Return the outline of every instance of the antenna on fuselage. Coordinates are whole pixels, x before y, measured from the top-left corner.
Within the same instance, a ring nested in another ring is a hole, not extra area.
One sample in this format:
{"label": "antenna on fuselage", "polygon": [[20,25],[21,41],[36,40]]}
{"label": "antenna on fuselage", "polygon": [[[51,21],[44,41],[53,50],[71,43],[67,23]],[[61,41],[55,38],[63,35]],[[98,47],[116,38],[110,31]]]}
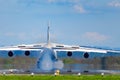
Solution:
{"label": "antenna on fuselage", "polygon": [[51,43],[50,42],[50,31],[49,33],[50,27],[50,20],[48,23],[47,35],[47,44]]}

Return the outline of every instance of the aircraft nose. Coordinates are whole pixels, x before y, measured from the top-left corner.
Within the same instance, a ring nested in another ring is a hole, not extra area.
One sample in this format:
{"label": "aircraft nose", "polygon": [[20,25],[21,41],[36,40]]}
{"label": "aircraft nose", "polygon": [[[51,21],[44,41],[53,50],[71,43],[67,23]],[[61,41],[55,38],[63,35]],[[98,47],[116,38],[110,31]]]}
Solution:
{"label": "aircraft nose", "polygon": [[51,51],[52,50],[47,49],[43,49],[45,50],[41,53],[42,55],[38,60],[38,61],[37,65],[40,70],[45,71],[49,71],[53,69],[54,68],[53,64],[54,62],[53,55]]}

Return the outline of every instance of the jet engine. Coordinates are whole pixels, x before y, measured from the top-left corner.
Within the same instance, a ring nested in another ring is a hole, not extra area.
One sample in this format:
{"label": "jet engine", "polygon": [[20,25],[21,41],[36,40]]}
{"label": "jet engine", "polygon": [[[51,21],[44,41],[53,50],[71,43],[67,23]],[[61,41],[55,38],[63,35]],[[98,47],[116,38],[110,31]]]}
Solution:
{"label": "jet engine", "polygon": [[8,54],[9,57],[13,57],[13,55],[14,55],[12,51],[9,51]]}
{"label": "jet engine", "polygon": [[87,52],[86,52],[83,54],[84,58],[87,58],[85,59],[89,58],[89,53]]}
{"label": "jet engine", "polygon": [[72,52],[68,51],[70,52],[67,52],[67,56],[70,57],[72,56]]}
{"label": "jet engine", "polygon": [[25,56],[29,56],[30,55],[30,51],[25,51],[24,55],[25,53]]}

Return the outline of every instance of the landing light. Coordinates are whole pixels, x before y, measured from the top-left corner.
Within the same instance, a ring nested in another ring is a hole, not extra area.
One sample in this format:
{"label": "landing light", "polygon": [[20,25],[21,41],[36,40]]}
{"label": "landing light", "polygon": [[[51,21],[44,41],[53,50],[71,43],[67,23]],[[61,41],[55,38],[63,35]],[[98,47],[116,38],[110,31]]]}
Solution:
{"label": "landing light", "polygon": [[56,70],[54,74],[56,76],[60,75],[60,70]]}
{"label": "landing light", "polygon": [[102,78],[104,75],[104,73],[101,73]]}
{"label": "landing light", "polygon": [[34,76],[34,73],[31,73],[31,76]]}
{"label": "landing light", "polygon": [[79,76],[81,76],[81,73],[76,74]]}
{"label": "landing light", "polygon": [[3,72],[4,77],[6,74],[6,72]]}
{"label": "landing light", "polygon": [[54,76],[57,76],[57,73],[55,71]]}
{"label": "landing light", "polygon": [[10,69],[10,73],[13,73],[13,71],[14,70]]}

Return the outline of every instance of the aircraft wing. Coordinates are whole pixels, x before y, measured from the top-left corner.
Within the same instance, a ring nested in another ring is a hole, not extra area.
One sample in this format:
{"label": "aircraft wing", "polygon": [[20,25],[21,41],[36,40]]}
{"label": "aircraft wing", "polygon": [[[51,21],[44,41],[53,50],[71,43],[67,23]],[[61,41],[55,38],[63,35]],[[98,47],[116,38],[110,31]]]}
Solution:
{"label": "aircraft wing", "polygon": [[76,46],[78,47],[72,46],[63,46],[65,45],[53,48],[58,58],[63,58],[67,57],[76,58],[93,58],[100,57],[115,56],[120,56],[120,51],[110,50],[100,49],[94,48],[82,47]]}
{"label": "aircraft wing", "polygon": [[1,47],[0,50],[0,57],[6,58],[9,57],[22,56],[26,56],[35,57],[39,57],[40,53],[42,50],[42,48],[38,48],[29,46],[25,47],[27,46],[22,47],[24,46],[11,46],[9,47]]}

